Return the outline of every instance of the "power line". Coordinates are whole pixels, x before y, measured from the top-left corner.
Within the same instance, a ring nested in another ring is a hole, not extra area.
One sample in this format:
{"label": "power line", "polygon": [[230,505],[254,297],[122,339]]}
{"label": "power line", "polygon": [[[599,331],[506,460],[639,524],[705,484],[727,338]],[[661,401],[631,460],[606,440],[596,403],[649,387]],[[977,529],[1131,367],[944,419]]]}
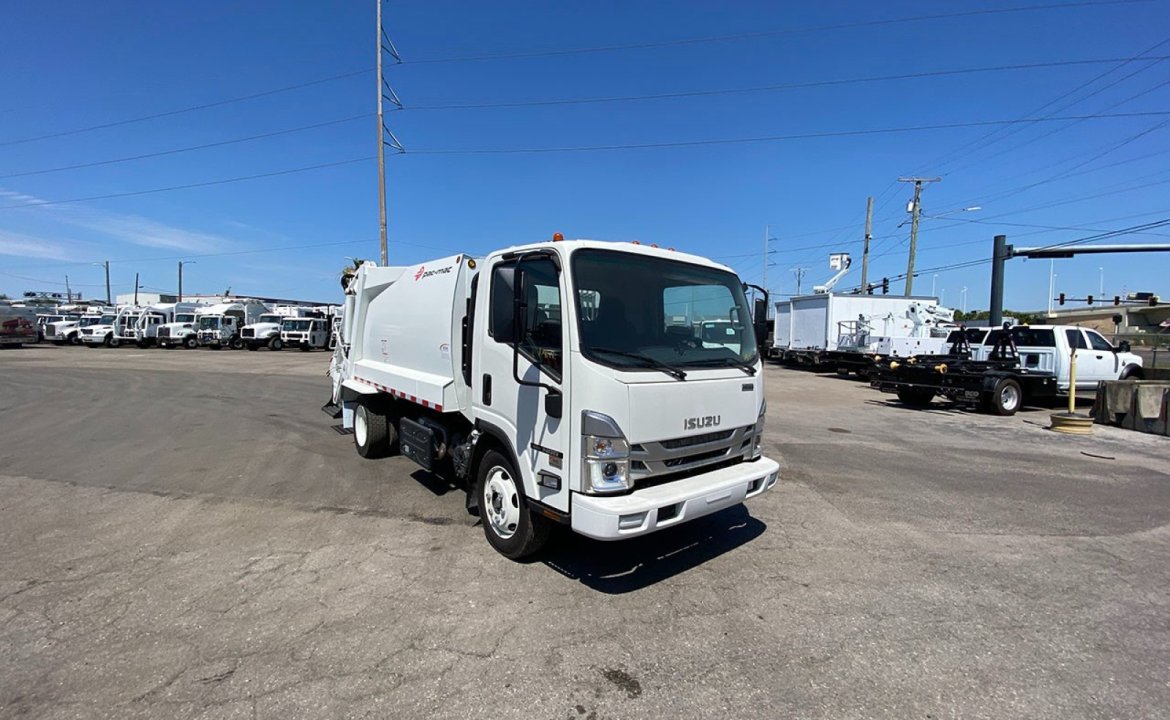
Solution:
{"label": "power line", "polygon": [[[403,105],[397,112],[540,107],[656,100],[752,93],[902,80],[1009,71],[1126,62],[1136,58],[1120,58],[1055,61],[921,72],[889,75],[801,82],[759,86],[637,95],[553,99],[545,100],[425,105]],[[1170,56],[1156,56],[1160,60],[1170,59]]]}
{"label": "power line", "polygon": [[64,204],[144,195],[186,189],[198,188],[293,174],[374,160],[374,155],[350,159],[252,175],[232,177],[210,181],[110,194],[60,200],[47,200],[15,205],[1,205],[0,210]]}
{"label": "power line", "polygon": [[0,175],[0,179],[31,176],[128,162],[236,144],[301,132],[354,121],[370,117],[370,112],[358,115],[291,128],[238,138],[137,155],[58,167]]}
{"label": "power line", "polygon": [[1140,117],[1161,117],[1170,115],[1170,111],[1147,111],[1128,113],[1105,113],[1071,116],[1056,116],[1034,119],[993,120],[935,124],[889,128],[880,128],[741,138],[727,138],[689,141],[533,148],[440,149],[411,151],[399,154],[412,155],[484,155],[562,153],[720,145],[757,143],[822,138],[862,136],[989,126],[1088,119],[1102,119]]}
{"label": "power line", "polygon": [[1127,5],[1148,0],[1095,0],[1088,2],[1073,2],[1003,8],[973,10],[960,12],[893,18],[826,25],[679,39],[653,42],[503,53],[427,58],[416,60],[399,60],[399,65],[411,65],[470,62],[562,56],[632,50],[665,48],[821,32],[868,27],[874,27],[913,22],[1058,9],[1113,5]]}
{"label": "power line", "polygon": [[108,122],[76,129],[51,133],[13,140],[0,141],[0,147],[11,146],[84,133],[192,112],[274,95],[340,80],[370,72],[374,68],[370,67],[361,70],[357,70],[301,83],[177,109]]}

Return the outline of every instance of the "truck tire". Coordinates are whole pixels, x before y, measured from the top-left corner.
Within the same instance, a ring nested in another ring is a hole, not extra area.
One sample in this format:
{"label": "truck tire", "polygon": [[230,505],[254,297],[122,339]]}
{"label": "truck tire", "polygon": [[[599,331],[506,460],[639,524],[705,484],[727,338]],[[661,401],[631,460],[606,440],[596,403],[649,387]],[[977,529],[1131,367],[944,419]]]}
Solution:
{"label": "truck tire", "polygon": [[270,350],[274,351],[278,351],[282,350],[283,346],[283,340],[279,337],[275,337],[269,342],[268,346]]}
{"label": "truck tire", "polygon": [[74,333],[68,336],[68,344],[73,345],[81,345],[80,335],[78,333]]}
{"label": "truck tire", "polygon": [[475,492],[478,500],[479,512],[486,538],[492,547],[509,559],[518,560],[538,552],[547,542],[551,529],[547,520],[530,512],[519,475],[508,458],[497,450],[488,450],[479,463]]}
{"label": "truck tire", "polygon": [[254,342],[250,342],[246,344],[246,346],[249,351],[257,351],[258,349],[258,344]]}
{"label": "truck tire", "polygon": [[308,352],[312,350],[312,348],[310,344],[306,342],[300,344],[300,349],[304,352]]}
{"label": "truck tire", "polygon": [[996,415],[1005,416],[1014,415],[1023,403],[1023,395],[1021,387],[1016,380],[1009,378],[1003,378],[996,384],[988,405],[989,410]]}
{"label": "truck tire", "polygon": [[244,343],[242,339],[238,336],[233,336],[229,342],[230,349],[234,350],[238,350],[244,348]]}
{"label": "truck tire", "polygon": [[374,459],[384,457],[389,454],[397,434],[395,429],[387,416],[371,408],[368,404],[363,403],[358,405],[354,419],[354,440],[357,451],[360,456],[367,459]]}
{"label": "truck tire", "polygon": [[195,349],[198,347],[198,343],[197,339],[193,336],[189,336],[183,340],[183,346],[187,349]]}
{"label": "truck tire", "polygon": [[121,345],[121,340],[111,335],[107,335],[104,344],[108,347],[113,348],[117,348]]}
{"label": "truck tire", "polygon": [[147,349],[149,346],[149,342],[145,339],[139,339],[136,344],[138,348],[143,349]]}
{"label": "truck tire", "polygon": [[903,388],[898,390],[897,397],[904,405],[914,408],[924,408],[930,405],[935,395],[933,390],[921,388]]}

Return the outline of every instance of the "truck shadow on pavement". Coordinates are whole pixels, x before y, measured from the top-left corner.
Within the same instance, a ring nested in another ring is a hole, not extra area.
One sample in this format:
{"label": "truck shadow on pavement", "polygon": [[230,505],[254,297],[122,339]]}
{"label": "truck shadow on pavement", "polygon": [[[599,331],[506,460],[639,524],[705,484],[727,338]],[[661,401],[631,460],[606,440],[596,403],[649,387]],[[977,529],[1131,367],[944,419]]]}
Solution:
{"label": "truck shadow on pavement", "polygon": [[688,571],[750,542],[761,535],[768,528],[765,523],[751,516],[746,507],[741,504],[705,517],[645,536],[612,543],[598,541],[563,530],[555,536],[540,560],[551,569],[596,591],[607,594],[621,594],[636,591]]}
{"label": "truck shadow on pavement", "polygon": [[[887,400],[866,400],[864,404],[921,414],[941,414],[945,415],[962,414],[984,414],[990,417],[997,417],[993,414],[983,413],[974,406],[948,402],[934,402],[925,407],[916,407],[907,405],[896,399]],[[1026,405],[1019,408],[1016,414],[1030,414],[1036,412],[1052,412],[1053,408],[1039,405]]]}

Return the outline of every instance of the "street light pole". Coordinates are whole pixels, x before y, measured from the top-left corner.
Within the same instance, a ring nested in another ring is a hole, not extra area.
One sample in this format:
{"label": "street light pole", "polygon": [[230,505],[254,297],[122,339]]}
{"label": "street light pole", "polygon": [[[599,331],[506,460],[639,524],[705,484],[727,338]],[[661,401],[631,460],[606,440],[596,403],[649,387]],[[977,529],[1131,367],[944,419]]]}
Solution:
{"label": "street light pole", "polygon": [[195,264],[196,261],[178,261],[178,302],[183,302],[183,266],[186,264]]}

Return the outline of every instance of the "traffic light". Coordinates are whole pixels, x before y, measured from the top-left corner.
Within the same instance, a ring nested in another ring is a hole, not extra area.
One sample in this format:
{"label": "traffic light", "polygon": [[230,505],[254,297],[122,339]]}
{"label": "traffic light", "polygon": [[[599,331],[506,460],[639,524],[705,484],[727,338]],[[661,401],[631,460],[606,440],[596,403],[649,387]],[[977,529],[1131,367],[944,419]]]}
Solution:
{"label": "traffic light", "polygon": [[1064,292],[1060,292],[1058,297],[1058,301],[1059,305],[1063,306],[1065,303],[1066,297]]}
{"label": "traffic light", "polygon": [[1120,296],[1115,295],[1113,301],[1114,306],[1119,306],[1121,302]]}
{"label": "traffic light", "polygon": [[1088,295],[1086,299],[1086,301],[1088,305],[1092,305],[1093,303],[1093,297],[1092,295]]}
{"label": "traffic light", "polygon": [[882,279],[882,295],[888,294],[889,290],[889,280],[887,276]]}

